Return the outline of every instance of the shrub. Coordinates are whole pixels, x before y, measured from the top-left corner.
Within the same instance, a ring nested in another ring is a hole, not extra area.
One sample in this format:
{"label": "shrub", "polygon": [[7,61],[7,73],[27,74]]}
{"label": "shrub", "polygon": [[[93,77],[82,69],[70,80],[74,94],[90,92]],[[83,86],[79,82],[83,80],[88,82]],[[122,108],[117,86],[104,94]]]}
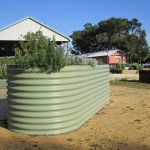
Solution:
{"label": "shrub", "polygon": [[0,65],[14,64],[15,60],[14,62],[15,57],[13,56],[8,56],[4,57],[0,57]]}
{"label": "shrub", "polygon": [[0,65],[0,79],[5,79],[7,74],[7,69],[6,65]]}
{"label": "shrub", "polygon": [[125,68],[125,65],[123,64],[118,64],[118,66],[117,67],[119,72],[122,73]]}
{"label": "shrub", "polygon": [[122,73],[125,68],[125,65],[123,64],[117,64],[114,69],[111,69],[110,72],[113,73]]}
{"label": "shrub", "polygon": [[39,31],[35,33],[30,32],[25,36],[24,37],[25,42],[22,42],[21,44],[21,48],[16,49],[15,52],[16,64],[21,68],[25,70],[30,68],[34,69],[36,68],[40,69],[40,71],[49,73],[58,71],[65,66],[66,62],[66,59],[64,55],[64,50],[62,47],[58,47],[54,39],[51,41],[45,37],[42,33],[42,32]]}
{"label": "shrub", "polygon": [[7,75],[7,65],[14,64],[15,60],[14,62],[14,57],[0,57],[0,79],[6,79]]}
{"label": "shrub", "polygon": [[79,58],[74,55],[71,55],[71,56],[67,58],[67,65],[89,65],[94,68],[97,66],[98,62],[96,59],[88,58]]}
{"label": "shrub", "polygon": [[60,71],[60,69],[64,67],[66,65],[90,65],[95,68],[98,62],[94,59],[82,59],[78,58],[73,55],[72,56],[64,55],[64,50],[62,47],[58,46],[57,45],[54,39],[51,41],[45,37],[42,33],[42,32],[39,31],[35,33],[30,32],[25,36],[24,37],[24,42],[21,43],[21,47],[16,49],[15,52],[16,64],[21,68],[25,70],[30,68],[34,69],[36,68],[40,69],[41,72],[45,72],[50,73]]}
{"label": "shrub", "polygon": [[144,68],[142,65],[138,64],[132,64],[134,65],[130,65],[129,70],[143,70]]}
{"label": "shrub", "polygon": [[51,73],[53,72],[57,72],[66,65],[90,65],[94,68],[98,64],[102,64],[95,59],[89,58],[90,59],[85,58],[81,59],[82,58],[78,58],[73,55],[72,56],[68,56],[68,54],[64,55],[64,48],[57,45],[54,39],[51,41],[44,36],[41,31],[39,31],[35,33],[29,32],[24,36],[24,41],[20,42],[20,43],[19,47],[15,49],[15,57],[8,57],[0,58],[0,79],[6,78],[7,74],[7,65],[11,65],[15,64],[19,67],[24,70],[30,69],[34,69],[38,68],[41,72]]}

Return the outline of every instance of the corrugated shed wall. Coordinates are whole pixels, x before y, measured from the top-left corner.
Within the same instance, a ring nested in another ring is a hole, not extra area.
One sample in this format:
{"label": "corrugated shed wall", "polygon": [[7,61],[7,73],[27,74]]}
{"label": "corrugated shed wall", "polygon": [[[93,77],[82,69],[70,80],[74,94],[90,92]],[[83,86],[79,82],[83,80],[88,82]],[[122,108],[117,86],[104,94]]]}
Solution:
{"label": "corrugated shed wall", "polygon": [[68,66],[64,68],[58,73],[52,74],[33,73],[30,71],[26,71],[25,73],[21,73],[16,69],[14,72],[15,67],[11,66],[8,69],[8,123],[9,129],[20,133],[41,135],[42,134],[54,134],[63,133],[74,130],[80,127],[87,120],[105,105],[109,102],[109,72],[108,65],[99,65],[94,69],[89,66]]}

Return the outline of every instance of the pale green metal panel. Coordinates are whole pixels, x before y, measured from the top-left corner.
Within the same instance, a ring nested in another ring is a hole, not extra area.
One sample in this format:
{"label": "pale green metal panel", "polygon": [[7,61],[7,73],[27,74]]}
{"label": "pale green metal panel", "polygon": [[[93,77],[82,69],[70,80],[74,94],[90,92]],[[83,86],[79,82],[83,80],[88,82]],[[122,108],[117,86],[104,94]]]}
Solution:
{"label": "pale green metal panel", "polygon": [[67,66],[58,73],[49,74],[39,73],[34,73],[30,70],[23,72],[19,71],[17,67],[13,66],[9,66],[8,69],[8,125],[9,129],[20,133],[41,135],[42,134],[54,134],[63,133],[77,129],[79,127],[95,113],[99,110],[106,104],[109,102],[110,93],[109,90],[109,70],[108,65],[100,65],[93,69],[91,66]]}
{"label": "pale green metal panel", "polygon": [[6,89],[7,84],[6,79],[0,79],[0,89]]}

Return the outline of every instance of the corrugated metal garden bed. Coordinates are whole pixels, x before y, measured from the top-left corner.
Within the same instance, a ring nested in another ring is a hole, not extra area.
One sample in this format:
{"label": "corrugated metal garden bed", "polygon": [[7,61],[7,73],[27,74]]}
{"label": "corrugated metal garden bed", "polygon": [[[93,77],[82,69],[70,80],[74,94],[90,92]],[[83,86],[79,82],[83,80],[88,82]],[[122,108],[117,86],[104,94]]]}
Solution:
{"label": "corrugated metal garden bed", "polygon": [[109,102],[109,70],[108,65],[100,65],[93,69],[91,66],[68,66],[62,69],[60,72],[51,74],[39,73],[34,73],[30,70],[23,72],[13,65],[8,68],[8,124],[9,129],[20,133],[31,134],[54,134],[63,133],[74,130],[78,128],[85,123],[86,119],[87,120]]}

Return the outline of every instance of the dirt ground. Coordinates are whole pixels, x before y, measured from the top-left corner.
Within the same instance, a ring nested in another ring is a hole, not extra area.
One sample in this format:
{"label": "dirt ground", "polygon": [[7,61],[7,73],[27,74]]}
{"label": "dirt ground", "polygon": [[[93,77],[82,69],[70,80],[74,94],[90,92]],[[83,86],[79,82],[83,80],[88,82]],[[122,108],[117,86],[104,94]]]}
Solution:
{"label": "dirt ground", "polygon": [[0,100],[4,97],[6,97],[6,90],[4,89],[0,89]]}
{"label": "dirt ground", "polygon": [[[83,126],[76,130],[65,134],[56,135],[36,136],[31,136],[20,134],[10,131],[6,128],[0,126],[0,150],[150,150],[150,91],[141,89],[137,89],[133,88],[116,86],[111,86],[111,94],[110,103],[101,110],[94,115],[90,120],[86,122]],[[0,90],[1,96],[5,94],[5,91]]]}

